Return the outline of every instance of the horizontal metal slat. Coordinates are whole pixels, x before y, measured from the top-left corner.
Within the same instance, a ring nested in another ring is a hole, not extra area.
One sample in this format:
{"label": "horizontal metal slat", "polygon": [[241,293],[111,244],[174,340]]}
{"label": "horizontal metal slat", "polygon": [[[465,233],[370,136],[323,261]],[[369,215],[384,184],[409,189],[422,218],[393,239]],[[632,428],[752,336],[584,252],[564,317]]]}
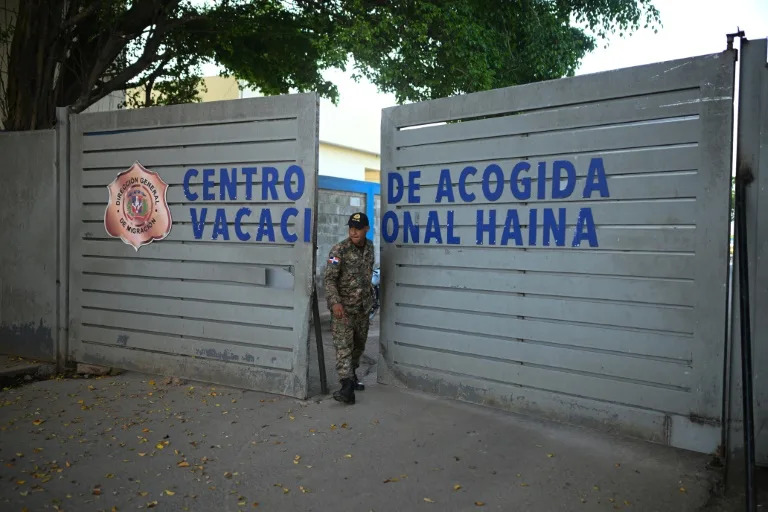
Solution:
{"label": "horizontal metal slat", "polygon": [[527,134],[553,130],[554,126],[558,131],[589,126],[596,126],[675,117],[698,114],[700,90],[695,88],[627,98],[611,99],[591,103],[563,106],[480,120],[466,120],[460,123],[447,124],[439,126],[427,126],[394,132],[394,145],[399,148],[413,146],[525,133]]}
{"label": "horizontal metal slat", "polygon": [[114,311],[96,310],[83,308],[81,314],[82,327],[90,326],[117,329],[139,330],[159,334],[167,334],[217,340],[223,342],[231,342],[264,346],[291,348],[296,345],[296,332],[292,331],[221,322],[155,316],[146,314]]}
{"label": "horizontal metal slat", "polygon": [[452,310],[484,312],[505,315],[578,322],[600,325],[645,329],[668,332],[674,334],[691,334],[695,332],[693,309],[601,302],[592,302],[584,300],[512,296],[499,293],[485,293],[452,289],[427,289],[400,285],[386,291],[386,300],[391,304],[407,304]]}
{"label": "horizontal metal slat", "polygon": [[222,144],[274,140],[297,139],[297,123],[296,119],[267,120],[225,123],[201,126],[197,125],[153,128],[142,130],[134,130],[87,136],[83,138],[83,152],[118,150],[129,148],[143,148]]}
{"label": "horizontal metal slat", "polygon": [[397,345],[390,348],[394,362],[451,372],[527,387],[563,393],[575,394],[585,397],[657,410],[683,414],[690,408],[690,393],[681,391],[647,385],[638,382],[613,379],[498,361],[419,349]]}
{"label": "horizontal metal slat", "polygon": [[[129,271],[126,275],[99,275],[87,274],[79,276],[78,282],[81,289],[109,292],[145,295],[150,296],[183,298],[256,305],[270,305],[291,308],[296,307],[292,290],[282,290],[265,287],[242,284],[201,282],[137,277]],[[83,269],[88,270],[87,266]]]}
{"label": "horizontal metal slat", "polygon": [[620,278],[589,275],[580,275],[508,272],[494,271],[479,271],[473,268],[460,269],[450,268],[412,266],[397,268],[395,275],[389,278],[396,283],[420,286],[437,286],[450,288],[484,290],[531,295],[541,295],[638,302],[653,304],[694,306],[696,301],[694,285],[693,281]]}
{"label": "horizontal metal slat", "polygon": [[169,354],[240,363],[288,371],[292,370],[293,358],[293,352],[286,350],[278,350],[261,347],[224,344],[214,341],[129,331],[120,329],[93,327],[84,326],[79,334],[83,341],[109,345],[119,348],[154,352],[161,351]]}

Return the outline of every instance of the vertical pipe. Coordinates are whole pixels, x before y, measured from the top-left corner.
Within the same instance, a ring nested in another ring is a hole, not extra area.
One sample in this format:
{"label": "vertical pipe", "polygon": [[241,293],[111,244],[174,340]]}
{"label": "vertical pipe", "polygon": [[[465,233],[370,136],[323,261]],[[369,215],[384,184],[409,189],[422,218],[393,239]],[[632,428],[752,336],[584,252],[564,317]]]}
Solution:
{"label": "vertical pipe", "polygon": [[322,331],[320,322],[319,305],[316,287],[315,285],[313,288],[312,299],[313,319],[317,349],[321,388],[321,393],[324,395],[328,394],[327,380],[324,356],[324,350],[322,336]]}
{"label": "vertical pipe", "polygon": [[744,430],[746,477],[746,493],[747,511],[756,512],[756,497],[754,479],[755,451],[753,409],[753,393],[750,307],[748,269],[748,245],[746,223],[746,185],[752,178],[748,172],[737,172],[736,181],[736,220],[738,265],[739,277],[739,300],[741,344],[742,384],[742,397]]}

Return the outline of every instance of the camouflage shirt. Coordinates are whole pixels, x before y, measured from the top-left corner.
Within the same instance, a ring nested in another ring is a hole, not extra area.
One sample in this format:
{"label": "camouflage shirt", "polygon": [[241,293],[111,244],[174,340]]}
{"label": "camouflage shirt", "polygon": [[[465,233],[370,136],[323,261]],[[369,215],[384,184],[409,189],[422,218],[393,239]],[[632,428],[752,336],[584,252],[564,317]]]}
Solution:
{"label": "camouflage shirt", "polygon": [[354,245],[348,237],[347,239],[337,244],[331,249],[324,276],[324,283],[329,310],[335,304],[341,304],[347,311],[365,313],[369,312],[373,305],[372,286],[371,282],[374,264],[374,245],[368,238],[364,247],[360,248]]}

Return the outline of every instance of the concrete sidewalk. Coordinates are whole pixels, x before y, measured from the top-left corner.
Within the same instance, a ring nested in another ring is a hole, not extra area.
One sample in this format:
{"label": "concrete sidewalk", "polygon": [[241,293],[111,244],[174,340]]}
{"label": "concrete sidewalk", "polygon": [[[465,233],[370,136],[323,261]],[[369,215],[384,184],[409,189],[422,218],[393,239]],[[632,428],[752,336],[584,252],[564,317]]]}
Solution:
{"label": "concrete sidewalk", "polygon": [[344,406],[327,397],[310,401],[194,383],[164,384],[162,378],[127,372],[119,376],[38,381],[0,392],[0,509],[87,511],[140,509],[210,511],[260,510],[353,511],[453,510],[580,511],[626,510],[649,511],[695,511],[707,502],[715,473],[707,469],[705,456],[537,420],[376,384],[372,377],[355,406]]}

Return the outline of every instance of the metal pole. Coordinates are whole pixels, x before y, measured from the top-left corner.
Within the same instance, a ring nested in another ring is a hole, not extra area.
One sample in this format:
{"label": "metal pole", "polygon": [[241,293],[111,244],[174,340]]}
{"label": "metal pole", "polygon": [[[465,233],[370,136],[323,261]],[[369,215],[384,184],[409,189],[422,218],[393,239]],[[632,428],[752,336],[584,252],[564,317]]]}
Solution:
{"label": "metal pole", "polygon": [[754,478],[755,452],[753,409],[753,391],[752,368],[750,307],[748,267],[746,216],[746,185],[753,179],[749,171],[743,172],[737,172],[736,179],[736,222],[740,301],[740,316],[742,383],[742,391],[746,476],[746,495],[747,511],[756,512],[756,498]]}
{"label": "metal pole", "polygon": [[317,349],[321,388],[321,393],[325,395],[328,394],[328,389],[324,355],[324,349],[322,337],[322,329],[320,323],[319,305],[316,287],[314,287],[312,295],[313,319]]}

